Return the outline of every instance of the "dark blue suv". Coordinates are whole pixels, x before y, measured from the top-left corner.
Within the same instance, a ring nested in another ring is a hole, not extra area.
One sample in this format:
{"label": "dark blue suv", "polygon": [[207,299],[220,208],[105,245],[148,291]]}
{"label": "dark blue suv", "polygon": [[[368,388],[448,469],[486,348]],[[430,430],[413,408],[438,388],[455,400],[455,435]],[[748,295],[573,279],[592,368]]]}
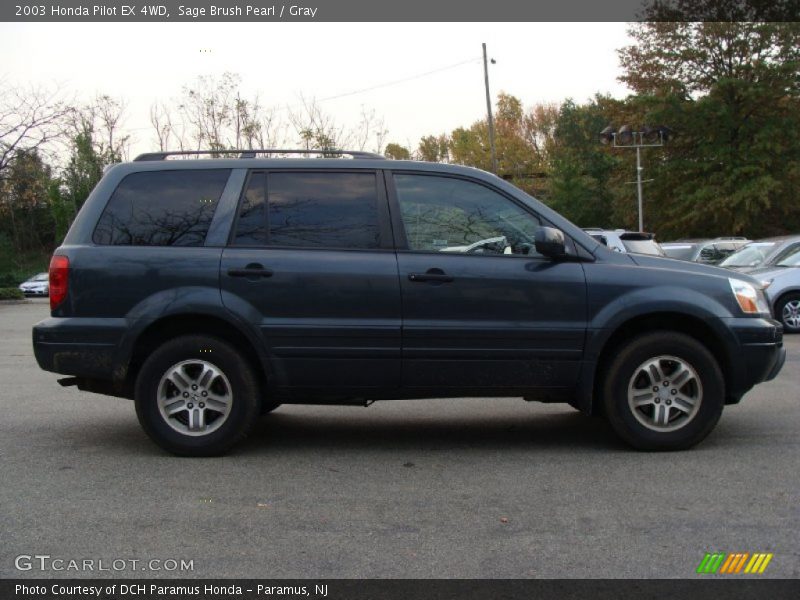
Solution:
{"label": "dark blue suv", "polygon": [[135,399],[138,418],[150,437],[170,452],[187,455],[217,455],[244,438],[258,417],[282,404],[368,404],[372,400],[472,396],[521,396],[529,400],[567,403],[584,412],[604,415],[627,442],[640,449],[683,449],[698,443],[713,429],[726,404],[736,404],[753,385],[775,377],[785,360],[781,325],[772,319],[759,284],[747,276],[712,267],[650,256],[615,253],[541,203],[496,176],[474,169],[442,164],[396,161],[355,152],[332,158],[286,158],[283,151],[242,151],[241,155],[188,160],[179,153],[150,154],[110,168],[86,202],[50,264],[51,317],[33,327],[34,352],[41,368],[70,376],[59,381],[83,390]]}

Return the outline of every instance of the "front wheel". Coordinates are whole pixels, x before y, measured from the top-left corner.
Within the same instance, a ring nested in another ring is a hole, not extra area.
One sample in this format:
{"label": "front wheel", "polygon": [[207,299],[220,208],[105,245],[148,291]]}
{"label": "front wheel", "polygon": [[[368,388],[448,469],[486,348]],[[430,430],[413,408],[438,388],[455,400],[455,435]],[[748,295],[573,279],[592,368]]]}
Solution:
{"label": "front wheel", "polygon": [[796,333],[800,332],[800,294],[794,293],[785,296],[775,305],[775,315],[781,322],[786,333]]}
{"label": "front wheel", "polygon": [[254,423],[260,411],[259,386],[247,359],[225,341],[210,336],[189,335],[176,338],[165,343],[153,352],[143,365],[136,380],[135,394],[136,410],[140,423],[148,436],[163,448],[175,454],[189,456],[210,456],[222,454],[244,438]]}
{"label": "front wheel", "polygon": [[634,447],[645,450],[679,450],[694,446],[709,434],[720,418],[724,405],[725,391],[723,375],[716,360],[706,347],[692,337],[680,333],[661,331],[642,335],[626,343],[611,362],[603,386],[603,403],[611,425],[620,436]]}

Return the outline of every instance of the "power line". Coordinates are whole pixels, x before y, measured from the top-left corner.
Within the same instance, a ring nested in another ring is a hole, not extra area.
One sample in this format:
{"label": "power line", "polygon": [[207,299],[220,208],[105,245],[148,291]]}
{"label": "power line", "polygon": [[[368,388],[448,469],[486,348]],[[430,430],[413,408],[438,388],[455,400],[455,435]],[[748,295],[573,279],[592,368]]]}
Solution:
{"label": "power line", "polygon": [[466,64],[481,61],[481,57],[476,57],[470,59],[415,75],[365,88],[341,94],[320,99],[319,102],[327,101],[363,93],[418,79],[458,67]]}
{"label": "power line", "polygon": [[[482,57],[475,57],[463,61],[407,77],[339,94],[316,100],[319,103],[356,95],[392,86],[422,78],[439,73],[457,68],[466,64],[482,61]],[[294,108],[298,108],[298,105],[292,106],[287,106],[274,108],[272,113],[292,110]],[[124,131],[128,132],[151,130],[153,127],[142,127],[138,128],[131,128]]]}

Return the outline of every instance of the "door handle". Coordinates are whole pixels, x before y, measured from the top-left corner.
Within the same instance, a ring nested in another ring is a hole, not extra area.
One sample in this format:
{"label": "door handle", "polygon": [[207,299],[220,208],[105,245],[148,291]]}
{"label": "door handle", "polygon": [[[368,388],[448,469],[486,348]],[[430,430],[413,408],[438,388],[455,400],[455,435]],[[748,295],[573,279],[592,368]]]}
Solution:
{"label": "door handle", "polygon": [[259,264],[248,264],[245,268],[239,269],[228,269],[227,274],[232,277],[244,277],[249,279],[266,278],[273,276],[273,271],[264,267]]}
{"label": "door handle", "polygon": [[454,277],[447,274],[439,268],[433,268],[423,273],[409,273],[408,276],[409,281],[414,282],[448,283],[454,281]]}

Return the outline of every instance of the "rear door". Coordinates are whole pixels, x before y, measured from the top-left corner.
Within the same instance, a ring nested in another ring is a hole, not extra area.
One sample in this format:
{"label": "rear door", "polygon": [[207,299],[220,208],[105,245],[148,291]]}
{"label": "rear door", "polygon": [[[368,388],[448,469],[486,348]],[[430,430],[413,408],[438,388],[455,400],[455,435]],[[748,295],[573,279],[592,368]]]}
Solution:
{"label": "rear door", "polygon": [[224,305],[258,325],[272,362],[271,382],[277,388],[309,389],[323,394],[398,386],[400,378],[400,292],[384,185],[377,171],[335,169],[328,171],[254,171],[249,174],[230,240],[221,260],[220,279]]}
{"label": "rear door", "polygon": [[416,173],[394,173],[390,190],[392,212],[400,247],[398,257],[403,304],[403,385],[410,388],[429,388],[436,391],[507,390],[517,389],[528,393],[535,388],[558,392],[572,388],[577,380],[586,326],[586,286],[583,268],[578,262],[554,262],[535,252],[533,235],[541,220],[516,200],[482,183],[464,178]]}

